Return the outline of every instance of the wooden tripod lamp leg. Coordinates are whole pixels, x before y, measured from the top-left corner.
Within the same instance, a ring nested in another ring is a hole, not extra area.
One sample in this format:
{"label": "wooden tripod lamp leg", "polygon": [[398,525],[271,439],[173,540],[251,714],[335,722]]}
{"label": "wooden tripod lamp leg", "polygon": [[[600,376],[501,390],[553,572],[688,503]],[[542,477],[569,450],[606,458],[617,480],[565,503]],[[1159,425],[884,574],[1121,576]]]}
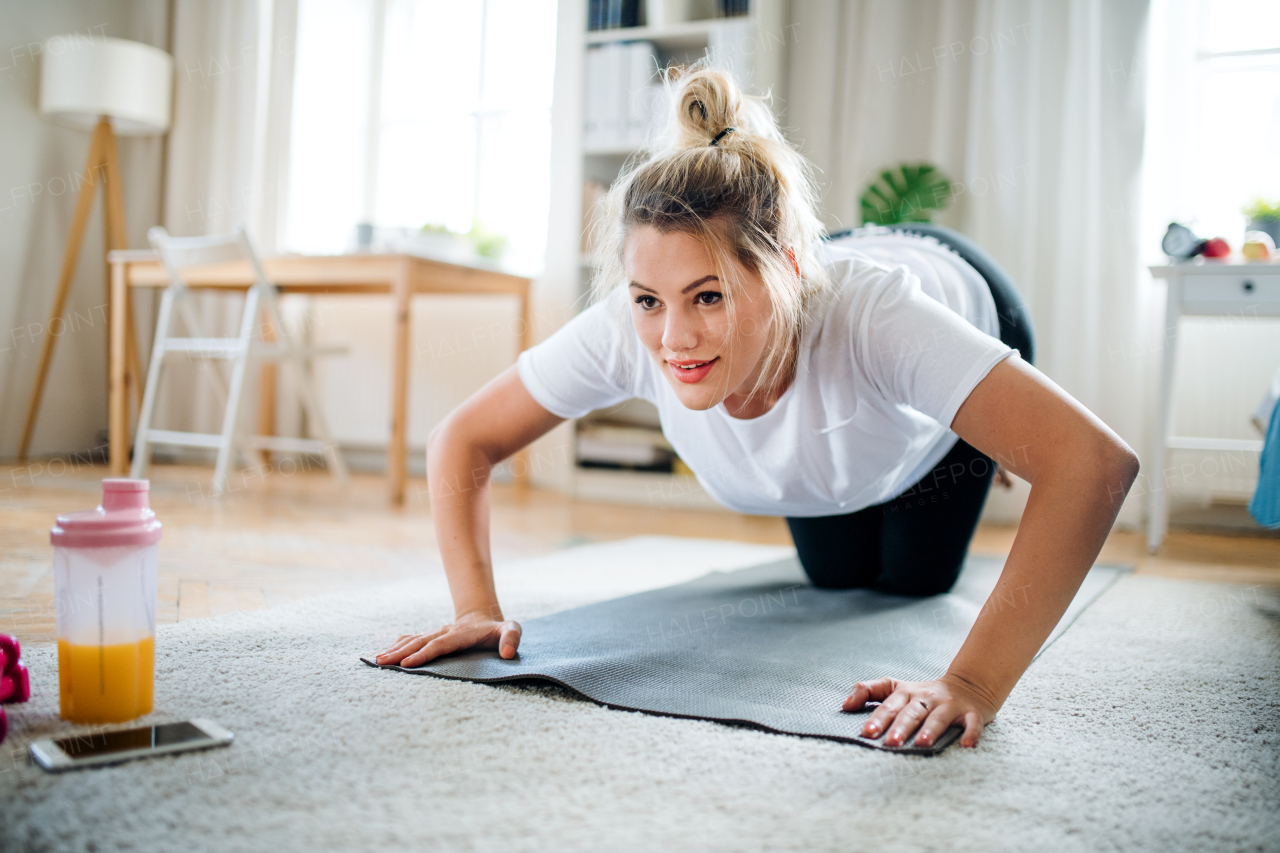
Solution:
{"label": "wooden tripod lamp leg", "polygon": [[111,134],[110,124],[104,120],[99,122],[93,133],[80,192],[73,218],[54,301],[46,328],[39,365],[28,408],[18,455],[20,459],[26,459],[51,361],[56,338],[52,332],[55,325],[62,317],[92,205],[99,169],[103,164],[105,139]]}

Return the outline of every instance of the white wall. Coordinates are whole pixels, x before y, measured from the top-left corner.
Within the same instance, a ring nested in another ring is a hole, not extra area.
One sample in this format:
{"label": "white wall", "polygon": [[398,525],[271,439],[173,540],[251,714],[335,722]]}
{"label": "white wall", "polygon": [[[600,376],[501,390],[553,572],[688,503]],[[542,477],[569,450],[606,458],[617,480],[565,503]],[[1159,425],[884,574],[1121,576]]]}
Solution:
{"label": "white wall", "polygon": [[[165,47],[168,6],[163,0],[0,0],[0,459],[16,455],[76,199],[66,186],[83,167],[91,138],[88,132],[63,128],[43,120],[37,112],[40,45],[51,36],[72,32],[92,37],[117,37]],[[81,252],[68,304],[69,325],[60,333],[31,452],[36,455],[83,451],[95,446],[107,423],[107,392],[102,212],[100,192]],[[157,137],[141,139],[120,138],[119,145],[130,246],[146,246],[145,230],[160,220],[161,140]]]}

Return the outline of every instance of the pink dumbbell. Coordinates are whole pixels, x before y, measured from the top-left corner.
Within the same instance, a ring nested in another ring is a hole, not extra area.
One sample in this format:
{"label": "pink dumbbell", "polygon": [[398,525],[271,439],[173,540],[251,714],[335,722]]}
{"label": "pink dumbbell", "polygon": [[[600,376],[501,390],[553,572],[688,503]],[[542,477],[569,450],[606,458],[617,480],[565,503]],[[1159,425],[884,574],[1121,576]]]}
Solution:
{"label": "pink dumbbell", "polygon": [[12,666],[18,663],[20,656],[20,647],[16,638],[11,635],[5,634],[0,634],[0,674],[7,674],[10,670]]}
{"label": "pink dumbbell", "polygon": [[[0,634],[0,704],[21,703],[28,701],[30,694],[29,674],[20,657],[20,646],[16,638],[10,635]],[[0,742],[3,742],[7,734],[7,717],[4,710],[0,707]]]}
{"label": "pink dumbbell", "polygon": [[20,657],[20,646],[17,639],[11,635],[0,634],[0,704],[18,703],[27,702],[30,696],[29,674]]}

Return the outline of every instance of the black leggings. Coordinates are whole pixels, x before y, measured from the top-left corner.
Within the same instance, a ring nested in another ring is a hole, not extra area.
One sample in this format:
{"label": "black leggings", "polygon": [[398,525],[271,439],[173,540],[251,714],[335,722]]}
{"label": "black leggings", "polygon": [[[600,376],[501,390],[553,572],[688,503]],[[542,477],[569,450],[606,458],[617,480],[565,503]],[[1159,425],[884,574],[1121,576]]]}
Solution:
{"label": "black leggings", "polygon": [[[898,496],[886,502],[843,515],[787,519],[802,567],[815,586],[834,589],[869,588],[902,595],[925,596],[947,592],[958,577],[995,471],[995,463],[961,438],[931,472]],[[932,236],[955,251],[985,279],[992,293],[998,315],[1000,339],[1032,364],[1034,357],[1034,337],[1027,308],[1006,274],[982,250],[962,236],[939,226],[914,223],[892,228]],[[844,231],[831,239],[849,235]]]}

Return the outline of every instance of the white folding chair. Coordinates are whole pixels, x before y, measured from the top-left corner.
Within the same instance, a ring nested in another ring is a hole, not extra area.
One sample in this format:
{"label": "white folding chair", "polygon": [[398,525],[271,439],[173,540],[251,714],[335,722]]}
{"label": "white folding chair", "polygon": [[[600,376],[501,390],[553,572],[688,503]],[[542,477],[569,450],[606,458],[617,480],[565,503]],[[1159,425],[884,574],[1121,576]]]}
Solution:
{"label": "white folding chair", "polygon": [[[348,477],[346,463],[331,437],[305,366],[315,356],[344,352],[340,347],[299,347],[289,341],[280,319],[276,288],[268,279],[242,224],[229,234],[187,238],[172,238],[162,226],[149,229],[148,236],[168,272],[170,284],[163,293],[135,442],[131,477],[144,478],[150,459],[150,447],[157,444],[217,449],[218,453],[213,482],[213,494],[226,492],[228,472],[235,454],[246,449],[322,454],[334,475],[343,483]],[[221,433],[211,434],[155,429],[152,425],[162,366],[167,355],[181,353],[204,364],[212,386],[225,405]],[[278,361],[287,366],[296,385],[311,428],[319,439],[241,435],[238,425],[248,367],[262,361]],[[203,336],[190,300],[192,295],[182,273],[188,267],[247,260],[255,280],[246,293],[238,337],[216,338]],[[212,361],[220,358],[231,362],[230,388],[226,388]],[[188,338],[170,335],[175,309],[185,324]],[[276,329],[278,341],[267,341],[257,318],[260,310],[266,314],[266,327]]]}

